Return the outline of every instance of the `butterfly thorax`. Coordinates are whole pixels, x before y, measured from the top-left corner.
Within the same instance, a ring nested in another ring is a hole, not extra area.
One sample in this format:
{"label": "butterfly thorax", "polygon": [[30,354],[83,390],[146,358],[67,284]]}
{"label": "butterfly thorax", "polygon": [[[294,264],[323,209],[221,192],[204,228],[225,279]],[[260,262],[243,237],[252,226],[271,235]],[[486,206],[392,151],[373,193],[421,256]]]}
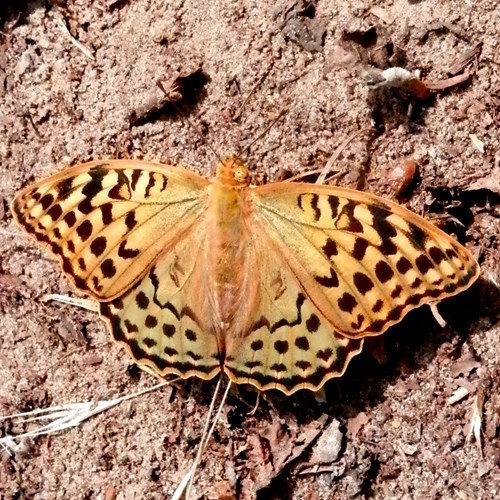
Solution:
{"label": "butterfly thorax", "polygon": [[248,216],[249,207],[247,198],[248,194],[249,177],[247,169],[240,160],[234,157],[229,157],[217,165],[217,174],[211,185],[209,197],[209,208],[207,216],[209,245],[207,247],[210,253],[208,261],[210,269],[208,274],[211,281],[209,285],[212,289],[213,305],[215,315],[214,319],[216,330],[223,332],[229,329],[244,297],[245,281],[247,272],[246,251],[248,243],[245,221]]}

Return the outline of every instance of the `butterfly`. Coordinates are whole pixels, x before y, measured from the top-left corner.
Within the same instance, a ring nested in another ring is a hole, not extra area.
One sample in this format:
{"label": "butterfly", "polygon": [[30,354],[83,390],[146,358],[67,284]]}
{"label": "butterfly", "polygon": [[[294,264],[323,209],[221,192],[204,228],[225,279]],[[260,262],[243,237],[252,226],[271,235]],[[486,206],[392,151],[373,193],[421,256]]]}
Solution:
{"label": "butterfly", "polygon": [[98,161],[75,166],[25,188],[16,197],[11,205],[16,222],[58,258],[65,274],[78,290],[99,302],[99,311],[114,338],[140,366],[163,377],[173,373],[183,378],[195,376],[208,380],[223,371],[233,382],[252,385],[261,390],[276,389],[290,395],[300,389],[318,390],[329,378],[341,376],[352,358],[362,351],[364,337],[380,335],[414,308],[450,297],[470,287],[479,276],[479,266],[471,253],[454,239],[418,215],[390,201],[368,193],[337,187],[304,183],[281,182],[252,186],[248,169],[239,158],[231,156],[219,162],[214,179],[209,180],[180,167],[133,160]]}

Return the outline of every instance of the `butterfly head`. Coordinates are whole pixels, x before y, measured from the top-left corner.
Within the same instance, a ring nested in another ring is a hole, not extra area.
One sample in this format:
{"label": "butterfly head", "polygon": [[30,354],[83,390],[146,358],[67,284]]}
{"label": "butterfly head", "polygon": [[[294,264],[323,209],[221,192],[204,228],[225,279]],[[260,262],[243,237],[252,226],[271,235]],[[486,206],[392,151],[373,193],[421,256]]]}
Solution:
{"label": "butterfly head", "polygon": [[250,178],[248,169],[240,159],[234,156],[228,156],[219,163],[216,168],[216,177],[218,181],[225,185],[233,187],[244,187],[248,186],[250,182]]}

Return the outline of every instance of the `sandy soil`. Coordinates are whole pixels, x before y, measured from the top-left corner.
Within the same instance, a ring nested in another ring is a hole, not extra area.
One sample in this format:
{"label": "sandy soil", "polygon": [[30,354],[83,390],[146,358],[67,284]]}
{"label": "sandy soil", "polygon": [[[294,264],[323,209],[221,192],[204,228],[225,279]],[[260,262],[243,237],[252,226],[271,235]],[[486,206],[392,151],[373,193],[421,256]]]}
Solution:
{"label": "sandy soil", "polygon": [[[416,498],[491,499],[500,494],[500,339],[498,286],[500,275],[498,203],[500,194],[500,60],[499,55],[500,11],[497,0],[461,1],[318,1],[315,9],[299,2],[160,0],[3,1],[0,14],[0,415],[77,401],[108,399],[153,385],[156,379],[135,369],[126,355],[113,346],[97,315],[43,300],[45,293],[68,293],[71,288],[52,258],[16,228],[7,207],[18,189],[67,165],[103,158],[142,158],[183,165],[209,176],[217,157],[188,123],[166,107],[161,113],[147,113],[162,96],[155,82],[189,74],[201,66],[208,80],[184,109],[218,154],[239,152],[283,114],[246,154],[256,182],[272,181],[285,172],[296,174],[324,166],[333,157],[335,183],[392,197],[453,233],[476,253],[483,273],[475,287],[439,307],[449,326],[440,329],[427,308],[414,312],[352,363],[344,377],[328,383],[320,399],[305,391],[288,398],[275,393],[264,394],[254,415],[256,392],[238,387],[231,393],[197,475],[193,497],[210,499],[249,498]],[[190,380],[176,388],[155,392],[116,407],[65,433],[35,439],[14,457],[0,451],[0,498],[5,499],[168,499],[195,456],[214,385]],[[366,68],[397,66],[421,71],[424,81],[441,81],[468,70],[463,82],[435,92],[423,101],[410,89],[371,89],[366,83]],[[392,165],[410,155],[419,165],[418,175],[402,194]],[[481,411],[481,448],[466,436],[476,407]],[[20,432],[24,427],[0,420],[0,435]],[[453,405],[447,399],[460,387],[469,393]]]}

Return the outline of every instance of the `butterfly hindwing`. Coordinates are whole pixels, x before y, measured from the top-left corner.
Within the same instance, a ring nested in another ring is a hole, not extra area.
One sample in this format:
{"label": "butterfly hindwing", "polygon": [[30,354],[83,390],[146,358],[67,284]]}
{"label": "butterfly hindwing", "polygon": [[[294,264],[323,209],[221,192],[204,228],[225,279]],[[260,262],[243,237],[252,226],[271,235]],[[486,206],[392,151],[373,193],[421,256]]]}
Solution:
{"label": "butterfly hindwing", "polygon": [[[238,383],[249,383],[261,389],[278,389],[288,394],[303,388],[316,390],[329,379],[343,374],[351,358],[362,351],[363,340],[350,339],[338,333],[335,328],[315,306],[304,290],[281,255],[275,251],[263,233],[252,231],[249,227],[246,262],[258,264],[259,274],[253,273],[254,281],[250,283],[245,294],[248,298],[247,307],[242,313],[244,321],[237,318],[233,325],[235,329],[226,338],[226,354],[224,370],[232,380]],[[250,264],[247,273],[251,273],[255,265]]]}
{"label": "butterfly hindwing", "polygon": [[195,375],[204,379],[213,378],[220,370],[219,347],[210,322],[211,314],[209,301],[206,292],[207,288],[206,275],[202,272],[206,267],[206,233],[202,224],[194,227],[176,242],[175,246],[162,253],[140,281],[126,293],[110,302],[100,303],[100,315],[107,321],[114,339],[125,348],[139,365],[151,367],[159,375],[175,374],[185,378]]}

